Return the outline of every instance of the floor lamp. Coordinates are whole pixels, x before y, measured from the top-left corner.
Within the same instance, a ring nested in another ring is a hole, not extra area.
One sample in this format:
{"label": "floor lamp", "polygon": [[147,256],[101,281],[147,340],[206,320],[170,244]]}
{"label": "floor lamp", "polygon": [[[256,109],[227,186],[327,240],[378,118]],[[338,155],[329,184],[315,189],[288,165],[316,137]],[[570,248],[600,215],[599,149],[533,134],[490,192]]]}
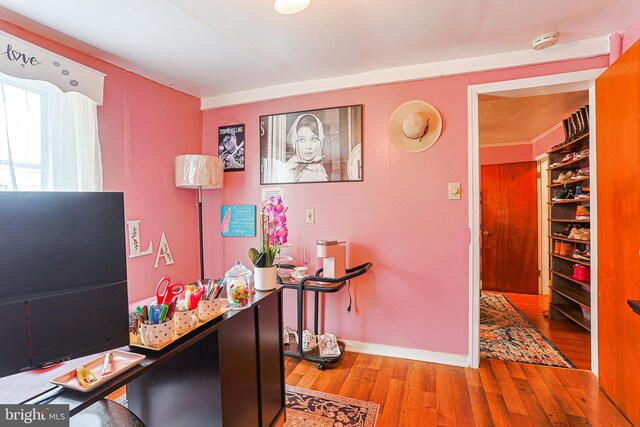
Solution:
{"label": "floor lamp", "polygon": [[177,156],[175,160],[175,186],[181,188],[197,189],[198,195],[199,231],[200,255],[200,267],[201,279],[204,279],[203,229],[202,220],[202,202],[201,189],[215,189],[223,187],[223,167],[222,160],[214,156],[189,154]]}

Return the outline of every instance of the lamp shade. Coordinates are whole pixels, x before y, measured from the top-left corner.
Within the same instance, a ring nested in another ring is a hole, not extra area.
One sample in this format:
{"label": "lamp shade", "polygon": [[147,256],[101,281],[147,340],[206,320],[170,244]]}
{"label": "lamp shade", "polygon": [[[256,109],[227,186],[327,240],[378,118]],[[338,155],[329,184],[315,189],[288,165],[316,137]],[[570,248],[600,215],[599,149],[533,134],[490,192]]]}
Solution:
{"label": "lamp shade", "polygon": [[188,154],[177,156],[175,160],[175,183],[176,187],[198,189],[196,188],[210,189],[223,187],[223,165],[222,160],[214,156]]}

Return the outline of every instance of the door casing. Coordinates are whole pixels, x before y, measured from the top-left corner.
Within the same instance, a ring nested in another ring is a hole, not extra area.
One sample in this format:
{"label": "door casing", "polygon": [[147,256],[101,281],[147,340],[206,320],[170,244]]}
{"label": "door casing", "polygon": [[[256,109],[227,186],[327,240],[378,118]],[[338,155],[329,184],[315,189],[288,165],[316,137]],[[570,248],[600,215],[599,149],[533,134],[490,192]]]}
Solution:
{"label": "door casing", "polygon": [[[505,96],[529,96],[583,90],[589,90],[589,104],[595,107],[595,80],[606,68],[601,68],[574,72],[468,86],[468,140],[469,206],[469,227],[470,231],[469,260],[469,323],[468,366],[478,369],[480,360],[479,339],[480,317],[480,203],[479,117],[478,113],[479,107],[478,98],[480,94],[499,94]],[[597,377],[598,373],[597,281],[591,280],[591,307],[592,313],[591,336],[591,370]],[[590,183],[592,196],[591,210],[592,258],[597,260],[597,211],[593,210],[597,202],[597,171],[592,166]],[[591,108],[590,113],[590,158],[595,166],[596,161],[595,142],[595,108]],[[597,264],[593,264],[591,270],[591,277],[597,277]]]}

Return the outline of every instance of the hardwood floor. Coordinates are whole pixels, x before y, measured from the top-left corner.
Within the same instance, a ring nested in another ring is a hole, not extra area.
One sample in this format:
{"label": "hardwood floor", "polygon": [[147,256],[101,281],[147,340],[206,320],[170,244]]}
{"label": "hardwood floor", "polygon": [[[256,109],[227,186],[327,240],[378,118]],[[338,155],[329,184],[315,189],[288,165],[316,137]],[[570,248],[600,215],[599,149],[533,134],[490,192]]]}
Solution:
{"label": "hardwood floor", "polygon": [[537,426],[560,425],[629,426],[631,425],[598,387],[597,380],[593,374],[585,371],[520,364],[493,360],[482,360],[478,370],[393,358],[346,352],[339,366],[323,371],[316,370],[316,364],[285,357],[286,384],[373,402],[381,404],[377,426]]}
{"label": "hardwood floor", "polygon": [[515,293],[508,293],[502,292],[502,294],[518,308],[540,331],[544,335],[579,369],[591,370],[591,340],[589,332],[574,323],[570,321],[552,320],[543,316],[543,311],[548,310],[549,296],[543,295],[534,295]]}

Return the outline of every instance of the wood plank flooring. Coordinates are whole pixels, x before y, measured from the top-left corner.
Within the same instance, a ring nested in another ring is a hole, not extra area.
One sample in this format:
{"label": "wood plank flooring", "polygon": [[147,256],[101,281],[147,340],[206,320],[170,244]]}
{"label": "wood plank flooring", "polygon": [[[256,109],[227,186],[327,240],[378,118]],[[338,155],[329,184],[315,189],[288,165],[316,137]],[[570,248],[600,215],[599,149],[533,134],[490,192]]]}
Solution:
{"label": "wood plank flooring", "polygon": [[543,311],[548,310],[549,296],[545,295],[532,295],[516,293],[505,293],[501,293],[518,308],[540,332],[546,336],[578,369],[591,370],[591,337],[589,332],[569,320],[565,321],[559,320],[551,320],[543,315]]}
{"label": "wood plank flooring", "polygon": [[377,426],[527,426],[565,426],[582,425],[605,426],[627,426],[631,425],[601,390],[594,375],[586,371],[521,364],[483,359],[478,370],[386,357],[346,352],[341,362],[337,367],[319,371],[313,363],[285,357],[286,384],[378,403],[380,407]]}

